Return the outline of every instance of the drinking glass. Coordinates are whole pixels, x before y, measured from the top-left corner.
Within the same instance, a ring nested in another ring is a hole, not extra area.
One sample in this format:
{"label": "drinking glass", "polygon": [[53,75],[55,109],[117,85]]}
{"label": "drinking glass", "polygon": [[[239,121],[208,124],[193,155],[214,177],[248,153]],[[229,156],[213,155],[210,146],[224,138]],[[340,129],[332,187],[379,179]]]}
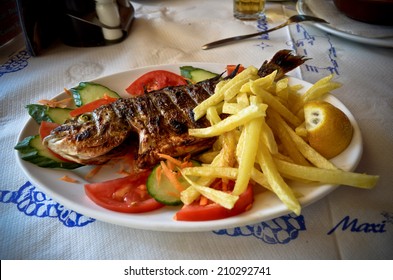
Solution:
{"label": "drinking glass", "polygon": [[265,9],[265,4],[266,0],[234,0],[234,6],[233,4],[234,10],[234,17],[241,20],[256,20],[262,17],[263,14]]}

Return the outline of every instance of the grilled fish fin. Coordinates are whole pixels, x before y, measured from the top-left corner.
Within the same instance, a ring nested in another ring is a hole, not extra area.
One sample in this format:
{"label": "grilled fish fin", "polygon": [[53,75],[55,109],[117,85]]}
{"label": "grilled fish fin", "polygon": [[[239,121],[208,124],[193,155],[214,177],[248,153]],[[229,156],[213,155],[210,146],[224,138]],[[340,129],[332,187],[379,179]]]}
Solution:
{"label": "grilled fish fin", "polygon": [[284,76],[288,72],[294,69],[302,64],[309,59],[303,56],[295,55],[291,54],[291,50],[280,50],[275,54],[269,62],[266,60],[258,71],[258,76],[262,77],[266,76],[277,70],[277,74],[275,79],[278,80]]}

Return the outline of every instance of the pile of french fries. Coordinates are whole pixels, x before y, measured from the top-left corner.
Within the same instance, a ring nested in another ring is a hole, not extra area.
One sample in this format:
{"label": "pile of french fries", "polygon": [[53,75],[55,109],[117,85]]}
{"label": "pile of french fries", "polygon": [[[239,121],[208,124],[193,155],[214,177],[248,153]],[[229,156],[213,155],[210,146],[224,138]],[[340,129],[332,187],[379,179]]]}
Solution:
{"label": "pile of french fries", "polygon": [[[345,185],[363,188],[373,188],[379,177],[340,170],[330,161],[319,154],[307,143],[303,109],[304,104],[309,101],[319,99],[331,91],[342,85],[332,81],[333,75],[329,75],[316,83],[303,94],[298,93],[302,85],[289,85],[287,76],[275,82],[276,72],[261,78],[257,75],[258,69],[252,66],[247,68],[231,80],[223,80],[217,86],[213,95],[195,108],[194,113],[196,119],[206,116],[211,123],[210,127],[198,129],[190,129],[189,134],[198,137],[218,137],[214,147],[198,157],[204,164],[194,167],[187,167],[181,171],[186,180],[190,183],[190,187],[181,193],[181,199],[184,204],[190,204],[201,195],[229,209],[233,207],[239,197],[247,188],[250,183],[264,188],[269,191],[274,192],[287,208],[299,216],[301,210],[301,206],[298,200],[298,196],[288,184],[288,179],[304,182],[314,182],[339,185]],[[209,187],[218,177],[227,180],[235,180],[235,186],[231,193],[220,191]]]}

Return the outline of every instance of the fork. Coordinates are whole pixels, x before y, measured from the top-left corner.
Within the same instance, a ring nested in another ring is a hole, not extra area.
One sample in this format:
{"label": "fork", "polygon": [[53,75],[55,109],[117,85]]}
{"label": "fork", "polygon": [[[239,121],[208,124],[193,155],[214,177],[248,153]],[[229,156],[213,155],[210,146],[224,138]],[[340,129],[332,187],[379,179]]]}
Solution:
{"label": "fork", "polygon": [[214,48],[222,45],[231,43],[248,38],[254,37],[274,31],[284,27],[293,23],[297,23],[307,21],[309,21],[328,24],[328,22],[323,19],[311,16],[305,15],[301,15],[297,14],[299,15],[295,15],[288,18],[287,21],[271,29],[255,33],[244,35],[237,36],[224,39],[216,41],[206,44],[201,48],[204,50]]}

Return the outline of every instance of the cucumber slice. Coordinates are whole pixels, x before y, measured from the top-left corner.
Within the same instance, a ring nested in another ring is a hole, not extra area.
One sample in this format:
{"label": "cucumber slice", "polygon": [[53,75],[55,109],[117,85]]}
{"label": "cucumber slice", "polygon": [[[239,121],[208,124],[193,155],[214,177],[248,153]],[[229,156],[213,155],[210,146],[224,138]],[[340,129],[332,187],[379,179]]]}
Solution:
{"label": "cucumber slice", "polygon": [[70,89],[71,92],[76,106],[79,107],[86,104],[96,100],[99,99],[103,98],[105,94],[108,96],[116,98],[120,98],[120,97],[117,93],[110,89],[102,85],[91,82],[81,82],[78,86]]}
{"label": "cucumber slice", "polygon": [[39,135],[34,135],[36,136],[31,136],[27,137],[18,143],[14,148],[21,153],[21,159],[32,163],[38,166],[48,168],[74,169],[83,166],[79,164],[72,162],[67,162],[63,161],[51,153],[42,143],[41,139]]}
{"label": "cucumber slice", "polygon": [[[183,204],[180,198],[180,192],[169,180],[166,176],[162,173],[159,183],[157,180],[157,171],[160,166],[160,163],[154,167],[147,180],[146,184],[148,193],[157,201],[166,205],[175,206]],[[189,188],[189,184],[183,177],[179,177],[179,181],[185,188]],[[192,161],[194,165],[200,165],[198,162]]]}
{"label": "cucumber slice", "polygon": [[198,68],[196,68],[192,66],[181,66],[180,69],[181,75],[185,78],[189,79],[190,80],[194,83],[198,83],[198,82],[216,77],[219,74],[214,73],[204,69]]}
{"label": "cucumber slice", "polygon": [[70,113],[72,109],[64,108],[52,108],[48,106],[44,105],[36,104],[30,104],[25,106],[27,109],[30,116],[39,124],[43,121],[54,122],[54,123],[63,124],[66,120],[70,118]]}

